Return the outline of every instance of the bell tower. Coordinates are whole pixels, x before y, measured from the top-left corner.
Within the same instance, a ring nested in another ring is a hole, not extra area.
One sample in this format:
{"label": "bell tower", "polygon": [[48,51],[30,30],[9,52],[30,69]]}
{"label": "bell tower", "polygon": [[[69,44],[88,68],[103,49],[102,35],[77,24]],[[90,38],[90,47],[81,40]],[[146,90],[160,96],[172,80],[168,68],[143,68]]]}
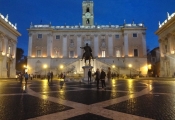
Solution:
{"label": "bell tower", "polygon": [[93,1],[87,0],[85,1],[83,1],[82,6],[82,24],[85,26],[90,26],[94,25],[94,18],[93,5],[94,7]]}

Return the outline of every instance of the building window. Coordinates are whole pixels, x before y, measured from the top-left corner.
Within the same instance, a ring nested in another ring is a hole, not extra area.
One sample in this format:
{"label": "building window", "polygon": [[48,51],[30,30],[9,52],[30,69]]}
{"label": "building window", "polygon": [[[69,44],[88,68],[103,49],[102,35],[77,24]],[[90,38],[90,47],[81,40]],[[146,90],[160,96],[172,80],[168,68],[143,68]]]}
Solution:
{"label": "building window", "polygon": [[60,39],[60,35],[56,35],[56,39]]}
{"label": "building window", "polygon": [[69,56],[69,58],[74,58],[74,51],[70,51]]}
{"label": "building window", "polygon": [[134,57],[138,57],[138,49],[134,49]]}
{"label": "building window", "polygon": [[41,50],[37,50],[37,57],[41,57]]}
{"label": "building window", "polygon": [[155,63],[156,62],[156,58],[154,57],[152,57],[152,61],[151,62]]}
{"label": "building window", "polygon": [[90,40],[86,40],[84,43],[85,46],[87,42],[89,47],[90,45],[91,47],[91,41]]}
{"label": "building window", "polygon": [[137,33],[133,33],[133,37],[137,37]]}
{"label": "building window", "polygon": [[101,39],[105,39],[105,35],[100,36],[103,38]]}
{"label": "building window", "polygon": [[102,51],[102,57],[105,57],[105,51]]}
{"label": "building window", "polygon": [[115,35],[115,37],[117,40],[120,36],[119,35]]}
{"label": "building window", "polygon": [[55,53],[55,57],[56,59],[59,55],[59,51],[56,50]]}
{"label": "building window", "polygon": [[116,53],[116,57],[121,57],[121,54],[119,50],[117,50]]}
{"label": "building window", "polygon": [[8,54],[11,54],[11,47],[9,45],[8,50]]}
{"label": "building window", "polygon": [[38,38],[42,39],[40,38],[42,38],[42,34],[38,34]]}

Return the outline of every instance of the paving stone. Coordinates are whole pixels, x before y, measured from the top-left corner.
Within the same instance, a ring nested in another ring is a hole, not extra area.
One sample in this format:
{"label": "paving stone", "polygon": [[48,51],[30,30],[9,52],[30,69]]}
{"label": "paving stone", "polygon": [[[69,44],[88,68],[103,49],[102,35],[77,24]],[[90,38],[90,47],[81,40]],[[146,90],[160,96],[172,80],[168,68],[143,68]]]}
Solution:
{"label": "paving stone", "polygon": [[50,96],[59,98],[72,101],[81,103],[89,105],[95,103],[107,100],[112,99],[123,96],[127,95],[127,93],[119,92],[104,91],[106,90],[101,91],[99,90],[100,91],[96,90],[94,91],[86,90],[82,90],[80,91],[68,91],[56,93],[44,93],[44,95],[48,95]]}
{"label": "paving stone", "polygon": [[129,114],[145,117],[154,119],[159,120],[174,120],[175,118],[175,95],[171,96],[164,94],[156,95],[152,94],[148,94],[137,98],[130,99],[126,101],[116,104],[115,104],[105,107],[107,109],[112,110]]}
{"label": "paving stone", "polygon": [[58,112],[59,112],[63,111],[68,110],[73,108],[69,107],[59,104],[55,103],[45,100],[40,99],[32,96],[26,95],[19,95],[17,96],[6,96],[0,97],[0,120],[22,120],[36,117],[53,113]]}
{"label": "paving stone", "polygon": [[108,118],[107,118],[97,115],[90,113],[86,113],[88,114],[85,114],[77,116],[67,119],[65,120],[113,120]]}

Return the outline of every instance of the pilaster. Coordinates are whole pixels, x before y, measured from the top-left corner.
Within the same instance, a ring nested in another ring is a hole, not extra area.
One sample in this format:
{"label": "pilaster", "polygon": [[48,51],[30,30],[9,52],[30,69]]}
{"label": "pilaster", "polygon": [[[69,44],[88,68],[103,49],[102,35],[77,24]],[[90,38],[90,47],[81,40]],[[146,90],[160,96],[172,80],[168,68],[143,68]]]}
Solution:
{"label": "pilaster", "polygon": [[62,52],[63,58],[67,57],[67,35],[63,35],[63,40],[62,51],[63,53]]}
{"label": "pilaster", "polygon": [[126,33],[124,33],[124,56],[126,56],[127,58],[128,54],[128,34]]}
{"label": "pilaster", "polygon": [[52,38],[51,40],[52,35],[51,34],[47,34],[47,57],[51,57],[52,49],[51,51],[52,47]]}
{"label": "pilaster", "polygon": [[96,35],[98,34],[94,35],[94,57],[98,57],[99,52],[99,48],[98,35]]}
{"label": "pilaster", "polygon": [[81,57],[81,51],[83,51],[79,48],[82,47],[82,40],[81,35],[77,35],[77,57]]}
{"label": "pilaster", "polygon": [[113,42],[112,35],[108,35],[108,49],[109,57],[113,57]]}
{"label": "pilaster", "polygon": [[32,48],[32,33],[29,33],[29,38],[28,51],[28,56],[30,56],[31,58]]}
{"label": "pilaster", "polygon": [[142,34],[142,43],[143,47],[142,45],[143,51],[143,56],[146,56],[147,52],[146,54],[146,36],[145,38],[146,34],[145,32],[143,33]]}

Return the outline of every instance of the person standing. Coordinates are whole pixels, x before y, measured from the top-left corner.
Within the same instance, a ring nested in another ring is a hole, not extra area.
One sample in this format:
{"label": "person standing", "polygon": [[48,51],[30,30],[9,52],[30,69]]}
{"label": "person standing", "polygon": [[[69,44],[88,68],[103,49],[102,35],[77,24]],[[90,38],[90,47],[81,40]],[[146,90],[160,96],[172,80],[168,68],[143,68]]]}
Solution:
{"label": "person standing", "polygon": [[50,76],[51,76],[49,71],[47,74],[48,83],[50,80]]}
{"label": "person standing", "polygon": [[29,75],[28,77],[27,71],[24,75],[25,81],[26,85],[28,80]]}
{"label": "person standing", "polygon": [[21,74],[23,73],[19,74],[19,78],[21,84],[23,80],[23,74]]}
{"label": "person standing", "polygon": [[109,66],[108,68],[107,77],[109,83],[111,79],[111,68]]}
{"label": "person standing", "polygon": [[52,83],[53,77],[53,72],[51,70],[50,74],[50,78]]}
{"label": "person standing", "polygon": [[106,75],[106,74],[103,69],[101,69],[100,78],[102,84],[102,88],[106,89],[105,79]]}
{"label": "person standing", "polygon": [[33,74],[30,75],[31,81],[33,78]]}
{"label": "person standing", "polygon": [[90,69],[89,68],[88,75],[88,84],[90,79],[90,84],[91,82],[91,76],[92,74]]}
{"label": "person standing", "polygon": [[100,72],[98,68],[97,68],[96,72],[93,74],[96,76],[95,79],[97,83],[97,89],[99,89],[99,84],[100,76]]}
{"label": "person standing", "polygon": [[65,83],[66,74],[64,71],[63,78],[63,79]]}

